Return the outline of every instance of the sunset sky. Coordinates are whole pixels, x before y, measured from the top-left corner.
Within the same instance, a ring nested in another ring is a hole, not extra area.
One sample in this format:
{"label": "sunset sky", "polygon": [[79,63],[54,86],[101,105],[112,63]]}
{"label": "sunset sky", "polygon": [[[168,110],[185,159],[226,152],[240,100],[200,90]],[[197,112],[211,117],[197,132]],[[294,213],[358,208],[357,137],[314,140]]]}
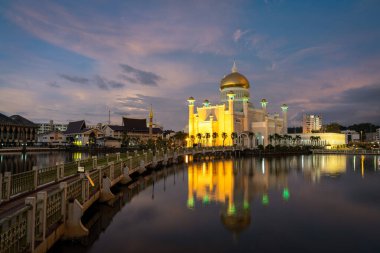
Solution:
{"label": "sunset sky", "polygon": [[235,58],[239,72],[245,75],[250,81],[251,102],[258,108],[260,99],[265,98],[269,101],[268,112],[281,112],[280,105],[284,103],[289,104],[289,126],[298,126],[303,113],[321,114],[325,123],[338,122],[344,125],[363,122],[380,123],[380,1],[375,0],[361,1],[308,1],[274,0],[220,1],[163,1],[159,0],[121,1],[96,0],[80,1],[36,1],[0,1],[0,113],[7,115],[19,114],[37,123],[52,120],[62,123],[85,119],[88,124],[106,123],[110,109],[112,123],[121,124],[121,116],[146,117],[151,103],[155,112],[155,121],[167,129],[182,130],[187,122],[187,97],[192,96],[200,103],[207,98],[213,103],[219,102],[219,84],[224,75],[230,73],[232,64]]}

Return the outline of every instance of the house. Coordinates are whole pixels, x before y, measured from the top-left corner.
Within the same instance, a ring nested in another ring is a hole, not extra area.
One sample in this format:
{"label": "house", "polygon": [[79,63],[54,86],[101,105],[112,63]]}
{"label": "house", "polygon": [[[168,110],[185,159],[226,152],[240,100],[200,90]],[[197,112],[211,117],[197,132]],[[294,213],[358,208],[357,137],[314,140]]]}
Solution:
{"label": "house", "polygon": [[84,120],[79,121],[71,122],[68,125],[67,129],[64,133],[65,137],[66,135],[67,142],[77,146],[88,146],[97,145],[97,139],[101,137],[104,137],[104,133],[100,130],[95,128],[87,128]]}
{"label": "house", "polygon": [[41,145],[55,146],[59,146],[67,144],[65,135],[61,132],[57,130],[53,130],[55,131],[52,131],[44,133],[38,135],[37,138],[38,143],[43,144]]}

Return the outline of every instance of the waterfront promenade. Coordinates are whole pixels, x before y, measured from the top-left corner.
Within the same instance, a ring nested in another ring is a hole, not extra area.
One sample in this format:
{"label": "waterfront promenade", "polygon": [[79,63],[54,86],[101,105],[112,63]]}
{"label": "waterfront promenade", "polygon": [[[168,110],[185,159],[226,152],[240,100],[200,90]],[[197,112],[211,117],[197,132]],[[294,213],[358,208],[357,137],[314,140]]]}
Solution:
{"label": "waterfront promenade", "polygon": [[39,169],[35,168],[30,171],[14,174],[7,172],[0,176],[0,195],[1,199],[0,210],[0,252],[46,252],[57,241],[62,238],[75,238],[87,235],[89,231],[81,224],[81,218],[84,212],[96,201],[106,202],[114,198],[110,188],[119,183],[126,184],[132,181],[131,174],[136,173],[142,173],[149,167],[154,168],[160,164],[164,165],[177,162],[180,156],[189,155],[204,155],[230,153],[242,150],[230,147],[213,148],[172,149],[162,150],[144,150],[139,152],[110,154],[102,158],[93,157],[88,159]]}

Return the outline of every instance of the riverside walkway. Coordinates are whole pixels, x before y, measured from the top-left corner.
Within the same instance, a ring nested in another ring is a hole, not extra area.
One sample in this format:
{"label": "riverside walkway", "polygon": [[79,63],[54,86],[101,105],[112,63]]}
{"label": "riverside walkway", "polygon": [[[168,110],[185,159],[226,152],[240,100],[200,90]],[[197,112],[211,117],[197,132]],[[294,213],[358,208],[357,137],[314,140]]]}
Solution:
{"label": "riverside walkway", "polygon": [[336,150],[318,149],[313,149],[312,152],[314,154],[333,154],[352,155],[380,155],[380,150],[366,150],[362,149],[350,150]]}
{"label": "riverside walkway", "polygon": [[31,171],[15,174],[8,172],[0,175],[0,252],[46,252],[56,242],[61,239],[77,238],[88,235],[88,230],[81,224],[81,218],[84,212],[96,201],[107,202],[115,197],[111,191],[111,187],[119,183],[126,184],[132,181],[131,174],[136,173],[142,173],[148,168],[154,168],[160,164],[176,163],[179,157],[187,155],[214,155],[234,152],[242,150],[230,147],[214,147],[212,148],[171,149],[154,151],[149,150],[111,154],[101,158],[95,156],[88,159],[64,164],[62,163],[46,168],[35,168]]}

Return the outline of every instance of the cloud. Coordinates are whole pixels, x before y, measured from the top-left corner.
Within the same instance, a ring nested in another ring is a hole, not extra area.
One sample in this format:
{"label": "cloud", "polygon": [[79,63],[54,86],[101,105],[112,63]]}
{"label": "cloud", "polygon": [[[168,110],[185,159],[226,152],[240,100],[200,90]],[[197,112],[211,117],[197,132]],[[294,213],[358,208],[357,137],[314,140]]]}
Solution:
{"label": "cloud", "polygon": [[60,74],[59,76],[64,79],[74,83],[87,84],[89,81],[89,79],[83,77],[73,76],[65,74]]}
{"label": "cloud", "polygon": [[50,82],[46,84],[49,86],[55,88],[60,88],[61,86],[55,81],[54,82]]}
{"label": "cloud", "polygon": [[134,81],[143,85],[154,86],[158,86],[158,82],[163,79],[158,75],[156,74],[155,73],[137,69],[129,65],[125,64],[120,64],[120,66],[123,70],[125,73],[134,75],[132,76],[134,77],[127,76],[127,80],[134,82]]}
{"label": "cloud", "polygon": [[249,30],[242,31],[241,29],[238,29],[234,32],[233,37],[234,42],[238,42],[242,37],[243,36],[248,33],[249,33]]}
{"label": "cloud", "polygon": [[107,84],[107,81],[101,77],[99,76],[95,76],[94,81],[95,79],[95,83],[100,89],[104,90],[108,90],[109,88]]}

